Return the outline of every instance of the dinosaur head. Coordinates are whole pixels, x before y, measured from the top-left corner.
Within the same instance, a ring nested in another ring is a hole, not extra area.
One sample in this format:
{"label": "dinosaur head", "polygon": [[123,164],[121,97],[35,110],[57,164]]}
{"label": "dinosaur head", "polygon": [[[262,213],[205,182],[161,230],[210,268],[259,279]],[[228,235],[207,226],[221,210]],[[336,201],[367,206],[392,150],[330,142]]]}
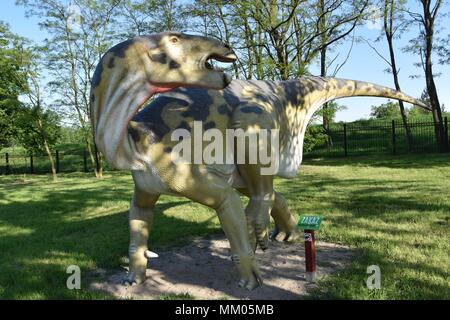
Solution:
{"label": "dinosaur head", "polygon": [[[147,74],[149,82],[157,88],[172,88],[182,86],[195,86],[213,89],[222,89],[228,85],[231,81],[231,77],[218,68],[214,68],[210,61],[213,60],[229,63],[236,61],[236,57],[231,47],[215,39],[206,37],[172,32],[168,32],[157,35],[155,40],[150,37],[152,42],[148,51],[148,58],[151,63],[148,65]],[[157,45],[154,49],[152,47],[156,41]]]}

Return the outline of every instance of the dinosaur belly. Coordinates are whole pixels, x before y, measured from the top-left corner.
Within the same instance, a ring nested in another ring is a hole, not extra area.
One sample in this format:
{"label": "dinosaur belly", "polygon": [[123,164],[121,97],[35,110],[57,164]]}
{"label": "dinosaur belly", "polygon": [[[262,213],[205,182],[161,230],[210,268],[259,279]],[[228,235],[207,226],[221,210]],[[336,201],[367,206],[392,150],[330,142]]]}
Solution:
{"label": "dinosaur belly", "polygon": [[154,195],[161,194],[172,194],[169,189],[166,185],[162,180],[158,174],[152,167],[147,170],[143,171],[132,171],[132,175],[135,185],[138,189]]}

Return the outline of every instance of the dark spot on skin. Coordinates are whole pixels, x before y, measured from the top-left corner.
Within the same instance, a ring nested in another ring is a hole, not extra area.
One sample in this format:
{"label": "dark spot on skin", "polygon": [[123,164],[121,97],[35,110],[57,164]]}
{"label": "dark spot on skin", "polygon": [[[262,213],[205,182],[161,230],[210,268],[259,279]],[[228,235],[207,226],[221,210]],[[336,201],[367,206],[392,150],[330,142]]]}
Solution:
{"label": "dark spot on skin", "polygon": [[188,109],[180,114],[184,117],[190,117],[197,121],[202,121],[206,120],[210,113],[209,109],[212,105],[213,101],[211,97],[206,89],[192,88],[187,89],[182,89],[172,92],[172,96],[184,101],[184,105],[188,104]]}
{"label": "dark spot on skin", "polygon": [[186,121],[182,121],[177,127],[177,129],[185,129],[189,131],[190,132],[191,132],[191,128],[187,122]]}
{"label": "dark spot on skin", "polygon": [[124,58],[125,57],[125,53],[130,46],[135,42],[135,39],[130,39],[120,43],[113,47],[107,52],[109,52],[113,53],[116,57]]}
{"label": "dark spot on skin", "polygon": [[91,81],[91,85],[94,87],[96,87],[100,84],[101,80],[101,78],[103,71],[103,60],[101,60],[98,64],[95,70]]}
{"label": "dark spot on skin", "polygon": [[232,114],[231,110],[230,110],[226,104],[221,104],[223,105],[219,106],[218,110],[219,114],[231,116]]}
{"label": "dark spot on skin", "polygon": [[180,68],[181,65],[177,62],[173,60],[171,60],[169,64],[169,69],[175,69]]}
{"label": "dark spot on skin", "polygon": [[213,121],[212,121],[205,123],[203,126],[203,128],[205,131],[210,129],[215,128],[215,122]]}
{"label": "dark spot on skin", "polygon": [[162,118],[162,113],[165,107],[170,104],[177,103],[182,106],[186,106],[189,104],[185,101],[180,99],[164,96],[160,96],[134,116],[132,121],[140,123],[143,128],[147,133],[150,137],[150,143],[155,143],[160,142],[163,138],[170,130]]}
{"label": "dark spot on skin", "polygon": [[240,99],[234,94],[232,93],[227,90],[225,91],[224,92],[224,96],[223,96],[225,100],[233,109],[237,107],[240,103]]}
{"label": "dark spot on skin", "polygon": [[136,129],[132,127],[128,127],[128,132],[129,134],[136,143],[140,141],[140,135],[137,129]]}
{"label": "dark spot on skin", "polygon": [[239,110],[244,113],[249,113],[262,114],[262,112],[263,112],[261,108],[254,106],[247,106],[249,107],[244,107]]}
{"label": "dark spot on skin", "polygon": [[348,84],[347,80],[340,79],[336,79],[337,83],[337,87],[338,89],[342,89],[348,85]]}
{"label": "dark spot on skin", "polygon": [[114,65],[115,57],[111,57],[109,61],[107,66],[109,67],[107,68],[114,68],[115,64]]}
{"label": "dark spot on skin", "polygon": [[155,62],[163,64],[166,64],[167,62],[167,57],[166,53],[157,53],[159,54],[154,54],[150,55],[150,59]]}
{"label": "dark spot on skin", "polygon": [[168,146],[169,147],[166,147],[163,149],[165,153],[171,153],[172,151],[172,147]]}
{"label": "dark spot on skin", "polygon": [[[303,103],[303,97],[307,95],[311,90],[311,82],[305,80],[308,79],[301,79],[300,81],[296,80],[292,81],[286,81],[282,83],[285,94],[286,101],[293,106],[301,106]],[[300,101],[299,99],[300,96]]]}
{"label": "dark spot on skin", "polygon": [[254,97],[258,100],[262,102],[270,102],[268,96],[265,95],[259,92],[255,92],[257,93],[254,93]]}

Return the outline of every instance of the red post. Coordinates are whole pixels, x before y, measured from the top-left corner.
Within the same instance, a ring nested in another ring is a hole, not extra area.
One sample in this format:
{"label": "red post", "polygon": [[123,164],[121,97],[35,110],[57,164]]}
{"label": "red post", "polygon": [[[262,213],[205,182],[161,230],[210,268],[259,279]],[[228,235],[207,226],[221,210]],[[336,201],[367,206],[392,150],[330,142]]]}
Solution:
{"label": "red post", "polygon": [[316,276],[316,254],[315,243],[314,230],[304,230],[305,242],[305,251],[306,277],[306,281],[311,282],[315,282]]}

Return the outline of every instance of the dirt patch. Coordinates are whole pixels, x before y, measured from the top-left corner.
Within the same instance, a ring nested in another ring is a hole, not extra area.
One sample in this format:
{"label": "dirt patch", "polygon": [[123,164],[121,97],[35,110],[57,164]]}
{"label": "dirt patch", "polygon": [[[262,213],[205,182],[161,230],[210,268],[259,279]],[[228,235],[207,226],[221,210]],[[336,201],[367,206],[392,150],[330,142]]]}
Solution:
{"label": "dirt patch", "polygon": [[[105,291],[119,298],[146,299],[159,299],[163,296],[172,295],[187,295],[197,299],[300,299],[307,295],[309,290],[316,286],[304,281],[304,247],[302,243],[293,243],[271,242],[269,249],[263,252],[258,250],[256,255],[259,263],[264,281],[264,285],[250,292],[237,286],[237,273],[230,258],[229,242],[221,236],[209,239],[197,239],[187,246],[167,249],[158,252],[159,258],[150,260],[147,272],[148,280],[139,286],[126,287],[120,283],[126,271],[118,272],[104,279],[99,279],[91,284],[92,289]],[[330,243],[318,242],[317,247],[317,277],[320,278],[341,270],[350,262],[355,255],[355,251],[347,247]]]}

